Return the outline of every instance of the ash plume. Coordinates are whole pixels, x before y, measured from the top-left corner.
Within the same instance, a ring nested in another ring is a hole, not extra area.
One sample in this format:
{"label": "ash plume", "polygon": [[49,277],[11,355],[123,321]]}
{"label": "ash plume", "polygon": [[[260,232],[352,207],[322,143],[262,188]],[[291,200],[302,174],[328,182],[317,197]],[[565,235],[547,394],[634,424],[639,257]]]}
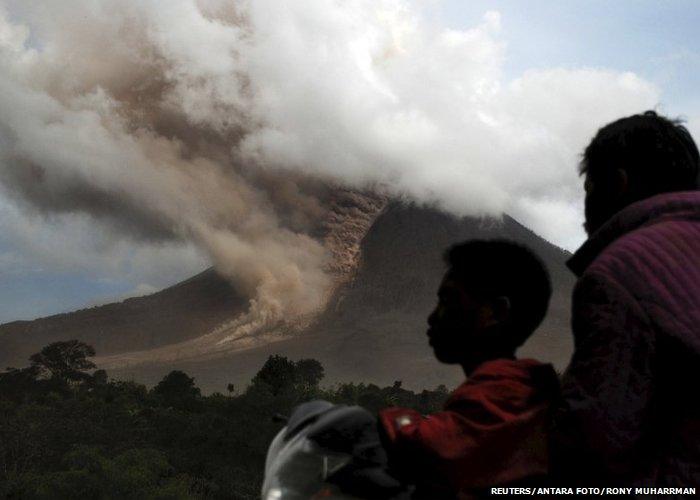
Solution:
{"label": "ash plume", "polygon": [[4,197],[25,213],[38,214],[50,221],[58,217],[86,217],[116,240],[130,239],[135,244],[168,246],[187,242],[199,249],[252,300],[252,312],[265,324],[310,313],[321,307],[332,285],[330,248],[318,237],[333,205],[333,186],[369,187],[440,206],[461,215],[497,215],[508,212],[563,247],[579,238],[577,154],[601,122],[656,105],[658,90],[634,74],[592,69],[547,69],[528,72],[511,82],[502,78],[505,50],[498,13],[488,12],[480,25],[465,31],[437,29],[425,22],[411,3],[395,0],[345,2],[318,0],[292,2],[201,0],[177,0],[165,3],[153,0],[44,2],[0,1],[0,180]]}

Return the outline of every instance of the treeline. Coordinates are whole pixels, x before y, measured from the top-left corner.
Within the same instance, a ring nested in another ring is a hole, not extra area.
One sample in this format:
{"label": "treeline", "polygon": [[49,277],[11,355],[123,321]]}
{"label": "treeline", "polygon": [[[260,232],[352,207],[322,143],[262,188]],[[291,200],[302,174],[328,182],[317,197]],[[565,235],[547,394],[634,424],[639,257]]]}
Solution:
{"label": "treeline", "polygon": [[318,361],[311,359],[292,361],[282,356],[271,356],[242,392],[229,384],[225,392],[202,396],[193,378],[180,371],[172,371],[151,389],[135,382],[110,379],[104,370],[98,370],[88,358],[95,355],[93,348],[75,340],[50,344],[30,358],[30,366],[21,369],[9,368],[0,374],[0,498],[92,499],[153,498],[167,499],[194,498],[259,498],[267,446],[283,424],[273,422],[273,414],[288,414],[295,405],[308,400],[322,398],[336,403],[357,404],[375,412],[384,407],[396,405],[411,407],[425,414],[439,409],[447,395],[446,387],[416,393],[403,389],[399,380],[391,387],[381,388],[373,384],[351,383],[322,388],[324,369]]}

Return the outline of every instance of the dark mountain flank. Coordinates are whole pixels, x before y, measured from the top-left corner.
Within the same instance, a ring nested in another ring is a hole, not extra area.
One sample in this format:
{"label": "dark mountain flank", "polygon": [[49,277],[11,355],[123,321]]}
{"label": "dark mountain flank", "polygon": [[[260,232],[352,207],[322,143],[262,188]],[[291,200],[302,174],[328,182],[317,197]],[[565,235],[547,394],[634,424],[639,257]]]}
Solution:
{"label": "dark mountain flank", "polygon": [[49,343],[59,340],[77,339],[92,345],[99,354],[113,354],[148,349],[197,337],[245,310],[248,302],[238,294],[231,284],[211,268],[176,285],[147,296],[132,298],[123,301],[30,321],[14,321],[0,326],[0,367],[25,365],[28,357]]}
{"label": "dark mountain flank", "polygon": [[314,327],[316,335],[336,340],[336,346],[328,346],[326,364],[338,371],[339,379],[349,372],[352,378],[359,381],[363,374],[386,384],[401,378],[406,385],[418,388],[433,387],[444,382],[444,376],[456,370],[441,368],[434,359],[425,337],[426,319],[436,302],[436,292],[445,270],[442,256],[446,248],[457,242],[474,238],[505,238],[520,242],[531,248],[544,260],[551,273],[554,292],[547,319],[537,333],[519,354],[549,360],[561,368],[567,363],[571,352],[571,342],[569,330],[569,302],[574,280],[564,263],[569,254],[550,244],[508,216],[499,221],[468,218],[459,219],[436,210],[393,202],[376,220],[362,243],[362,256],[355,279],[339,291],[333,301]]}
{"label": "dark mountain flank", "polygon": [[[550,268],[554,292],[547,319],[535,335],[521,350],[521,355],[551,361],[561,370],[571,354],[571,339],[569,331],[569,301],[574,280],[564,265],[568,253],[544,240],[507,215],[500,219],[457,218],[432,208],[391,201],[371,222],[360,241],[354,270],[338,286],[326,307],[307,328],[291,337],[244,350],[209,355],[196,359],[145,362],[137,365],[109,368],[110,374],[153,384],[174,368],[183,370],[196,378],[197,384],[206,391],[224,391],[227,383],[246,384],[270,354],[282,354],[293,359],[316,358],[326,367],[326,383],[341,381],[360,381],[388,384],[400,379],[405,386],[418,389],[459,383],[459,369],[437,364],[425,339],[426,318],[436,302],[435,293],[444,272],[442,254],[449,245],[470,238],[507,238],[530,246]],[[28,322],[14,322],[0,327],[0,359],[6,364],[23,364],[27,356],[49,342],[62,338],[78,338],[95,346],[98,354],[126,353],[131,350],[146,350],[204,335],[218,324],[242,314],[246,305],[225,281],[211,270],[151,296],[131,299],[124,302]]]}

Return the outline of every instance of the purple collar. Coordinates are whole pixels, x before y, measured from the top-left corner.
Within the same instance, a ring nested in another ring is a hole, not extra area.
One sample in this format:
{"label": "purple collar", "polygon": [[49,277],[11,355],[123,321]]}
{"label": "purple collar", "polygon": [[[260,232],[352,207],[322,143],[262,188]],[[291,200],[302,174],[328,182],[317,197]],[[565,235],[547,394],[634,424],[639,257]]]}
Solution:
{"label": "purple collar", "polygon": [[579,277],[593,261],[608,245],[621,236],[636,229],[667,220],[700,220],[700,191],[685,191],[659,194],[631,204],[624,208],[613,216],[596,231],[574,254],[567,262],[567,266]]}

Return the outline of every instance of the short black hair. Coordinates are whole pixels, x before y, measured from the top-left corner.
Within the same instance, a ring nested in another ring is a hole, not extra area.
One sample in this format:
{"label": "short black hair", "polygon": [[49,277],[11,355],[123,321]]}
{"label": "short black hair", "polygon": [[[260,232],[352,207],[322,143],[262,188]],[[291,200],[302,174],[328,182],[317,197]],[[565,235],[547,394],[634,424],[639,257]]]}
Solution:
{"label": "short black hair", "polygon": [[508,326],[508,331],[515,349],[523,344],[539,325],[546,314],[552,291],[550,278],[546,266],[530,249],[513,241],[496,239],[498,240],[469,240],[449,248],[445,254],[445,260],[449,268],[447,273],[468,291],[478,297],[486,299],[493,299],[504,296],[510,301],[510,316]]}
{"label": "short black hair", "polygon": [[654,110],[619,119],[602,127],[585,150],[580,167],[580,174],[589,174],[593,180],[604,178],[614,169],[621,168],[641,191],[639,195],[646,197],[666,192],[689,190],[697,189],[700,155],[693,139],[680,119],[672,119],[659,115]]}

